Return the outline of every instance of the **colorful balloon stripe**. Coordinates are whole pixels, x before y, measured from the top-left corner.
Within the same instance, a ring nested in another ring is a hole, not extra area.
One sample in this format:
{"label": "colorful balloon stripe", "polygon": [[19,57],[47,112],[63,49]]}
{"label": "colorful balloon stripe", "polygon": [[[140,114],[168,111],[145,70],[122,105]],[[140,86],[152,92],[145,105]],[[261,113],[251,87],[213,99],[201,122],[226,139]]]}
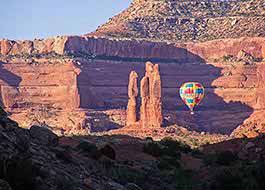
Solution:
{"label": "colorful balloon stripe", "polygon": [[193,112],[193,108],[200,103],[204,96],[204,90],[203,86],[199,83],[195,82],[187,82],[182,85],[180,89],[180,95],[185,104],[188,106],[191,111],[192,112]]}

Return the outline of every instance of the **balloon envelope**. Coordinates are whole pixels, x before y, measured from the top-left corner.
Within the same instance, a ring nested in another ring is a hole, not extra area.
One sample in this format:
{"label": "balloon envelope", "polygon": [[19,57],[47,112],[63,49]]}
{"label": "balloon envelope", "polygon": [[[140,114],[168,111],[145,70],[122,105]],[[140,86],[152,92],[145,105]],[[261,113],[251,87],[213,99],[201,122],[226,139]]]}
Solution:
{"label": "balloon envelope", "polygon": [[204,88],[200,83],[194,82],[187,82],[182,85],[180,89],[180,96],[184,102],[189,108],[191,111],[192,114],[193,112],[194,107],[200,103],[204,96]]}

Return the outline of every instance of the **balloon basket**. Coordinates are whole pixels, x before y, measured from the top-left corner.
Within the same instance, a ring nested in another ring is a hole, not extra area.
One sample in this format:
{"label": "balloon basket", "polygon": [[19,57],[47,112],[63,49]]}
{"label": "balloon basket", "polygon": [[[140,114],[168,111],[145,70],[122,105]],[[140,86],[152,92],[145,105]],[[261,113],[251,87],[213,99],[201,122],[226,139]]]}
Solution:
{"label": "balloon basket", "polygon": [[192,115],[194,115],[194,112],[192,111],[189,113]]}

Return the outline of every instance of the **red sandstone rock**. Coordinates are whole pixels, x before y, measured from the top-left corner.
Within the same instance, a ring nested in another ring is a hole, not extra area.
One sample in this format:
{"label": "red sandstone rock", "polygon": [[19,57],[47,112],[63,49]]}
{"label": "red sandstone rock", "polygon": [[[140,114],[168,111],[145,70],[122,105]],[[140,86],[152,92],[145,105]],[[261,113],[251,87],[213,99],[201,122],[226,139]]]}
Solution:
{"label": "red sandstone rock", "polygon": [[[163,117],[162,119],[161,98],[161,82],[158,64],[154,65],[150,62],[146,62],[146,71],[145,75],[142,79],[140,85],[141,98],[140,115],[140,125],[143,127],[160,127],[162,123]],[[137,81],[137,75],[135,71],[132,71],[130,75],[129,85],[128,90],[129,99],[127,109],[127,126],[134,125],[137,123],[136,117],[136,109],[137,107],[136,102],[136,98],[138,94]]]}
{"label": "red sandstone rock", "polygon": [[149,113],[150,114],[149,110],[150,106],[150,97],[149,78],[146,76],[144,76],[141,81],[140,87],[141,97],[140,117],[141,126],[145,127],[149,125],[150,117]]}
{"label": "red sandstone rock", "polygon": [[229,55],[237,56],[238,52],[242,50],[256,58],[265,58],[265,38],[259,37],[249,38],[227,39],[216,40],[198,43],[176,43],[154,42],[130,40],[117,40],[93,37],[65,36],[63,37],[59,37],[42,40],[26,41],[19,41],[1,40],[1,54],[5,55],[9,54],[16,55],[28,54],[32,52],[41,54],[54,52],[58,54],[71,53],[78,53],[82,52],[84,54],[97,56],[144,59],[149,58],[149,59],[174,60],[181,62],[204,62],[208,59],[214,59]]}
{"label": "red sandstone rock", "polygon": [[154,65],[150,62],[146,62],[146,73],[144,78],[142,79],[141,84],[141,100],[140,121],[142,126],[145,127],[160,127],[162,123],[163,119],[162,117],[161,100],[161,81],[159,72],[159,68],[158,64]]}
{"label": "red sandstone rock", "polygon": [[128,99],[127,112],[126,125],[129,126],[136,123],[137,119],[136,114],[137,99],[136,99],[138,95],[138,91],[137,80],[138,76],[136,72],[134,71],[133,70],[130,74],[129,80],[128,91],[129,101]]}
{"label": "red sandstone rock", "polygon": [[242,61],[249,64],[253,64],[255,60],[255,58],[251,55],[243,50],[241,50],[240,52],[239,50],[239,54],[238,52],[236,59],[237,57],[237,61]]}
{"label": "red sandstone rock", "polygon": [[1,54],[5,55],[9,54],[9,53],[14,42],[12,41],[6,40],[2,40],[0,44],[1,46],[0,50],[1,48]]}
{"label": "red sandstone rock", "polygon": [[24,54],[31,54],[33,50],[33,42],[28,40],[24,40],[26,41],[18,41],[14,42],[8,54],[13,55],[19,54],[18,53],[23,55]]}
{"label": "red sandstone rock", "polygon": [[[91,108],[98,105],[102,106],[123,107],[127,106],[127,76],[133,68],[142,77],[143,64],[134,62],[121,62],[110,60],[114,56],[129,58],[161,58],[160,71],[163,86],[163,105],[166,110],[173,109],[184,110],[184,105],[178,97],[177,92],[180,85],[188,80],[201,82],[206,88],[206,97],[200,106],[202,108],[201,118],[211,113],[208,124],[206,119],[201,119],[201,122],[206,128],[215,132],[219,130],[224,131],[228,128],[240,125],[245,120],[255,118],[251,115],[252,111],[265,109],[264,87],[265,71],[263,62],[252,65],[245,65],[226,63],[202,63],[207,59],[218,58],[230,54],[236,56],[241,49],[257,58],[264,57],[264,38],[246,38],[218,40],[200,43],[176,44],[176,48],[171,44],[129,40],[116,40],[87,37],[65,37],[61,38],[33,41],[33,50],[30,42],[16,42],[5,40],[1,40],[1,54],[21,54],[25,52],[49,53],[55,50],[59,53],[64,53],[69,50],[91,52],[97,55],[106,56],[107,60],[81,60],[82,67],[80,71],[76,71],[72,64],[65,59],[57,62],[44,58],[40,65],[32,65],[21,59],[14,59],[7,64],[2,64],[0,79],[2,103],[7,107],[14,109],[29,109],[41,104],[50,105],[59,109],[70,110],[85,106]],[[155,91],[159,95],[154,95],[154,89],[160,86],[155,84],[151,89],[144,87],[147,98],[149,93],[158,97],[158,103],[151,103],[159,105],[160,90]],[[182,64],[174,63],[167,64],[163,61],[167,58],[181,60]],[[146,113],[147,117],[153,117],[154,113],[150,116]],[[194,125],[192,121],[186,125]],[[154,109],[147,106],[147,110]],[[219,110],[226,110],[223,114]],[[231,109],[239,110],[237,113]],[[189,64],[195,60],[195,64]],[[146,98],[145,102],[151,101]],[[182,115],[181,111],[176,114]],[[3,56],[3,60],[8,59]]]}

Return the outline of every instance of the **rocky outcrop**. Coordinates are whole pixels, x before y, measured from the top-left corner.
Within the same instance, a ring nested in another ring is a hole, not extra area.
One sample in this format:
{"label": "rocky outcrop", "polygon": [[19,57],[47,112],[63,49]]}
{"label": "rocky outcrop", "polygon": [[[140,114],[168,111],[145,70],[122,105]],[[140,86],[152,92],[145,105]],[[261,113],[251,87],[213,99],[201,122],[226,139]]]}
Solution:
{"label": "rocky outcrop", "polygon": [[242,61],[247,64],[253,64],[255,62],[255,58],[250,54],[242,50],[240,51],[239,52],[236,58],[237,58],[237,61]]}
{"label": "rocky outcrop", "polygon": [[230,1],[188,0],[183,1],[161,0],[134,0],[128,9],[110,19],[107,23],[102,25],[93,33],[87,35],[93,35],[117,38],[136,38],[140,39],[165,40],[173,42],[180,41],[184,42],[191,41],[206,41],[216,39],[265,36],[264,30],[265,22],[264,0]]}
{"label": "rocky outcrop", "polygon": [[[116,144],[115,149],[105,141],[99,138],[102,148],[98,149],[96,143],[88,143],[93,139],[88,136],[78,137],[63,137],[59,138],[51,132],[39,127],[33,127],[29,130],[20,128],[15,121],[10,120],[4,110],[0,106],[0,190],[23,190],[36,189],[41,190],[76,189],[109,189],[105,183],[114,183],[114,180],[98,169],[103,167],[103,163],[111,162],[116,163]],[[98,161],[100,158],[105,160]]]}
{"label": "rocky outcrop", "polygon": [[37,39],[33,41],[27,40],[23,41],[5,40],[7,39],[1,40],[0,41],[0,46],[1,44],[0,50],[2,51],[0,51],[2,55],[19,55],[40,54],[45,54],[53,52],[59,54],[63,54],[66,41],[70,38],[69,37],[63,36],[62,37],[58,37],[45,39]]}
{"label": "rocky outcrop", "polygon": [[[145,75],[142,79],[140,85],[141,106],[140,107],[140,118],[139,122],[140,126],[145,127],[161,127],[163,119],[162,115],[161,90],[161,81],[159,72],[159,68],[158,64],[153,65],[151,62],[146,62],[146,71]],[[131,71],[128,89],[128,93],[129,97],[127,109],[127,126],[131,125],[136,124],[137,120],[137,111],[136,113],[137,106],[137,102],[136,98],[138,94],[137,81],[137,75],[135,71]]]}
{"label": "rocky outcrop", "polygon": [[48,146],[56,146],[58,143],[58,139],[57,135],[55,135],[52,131],[47,128],[46,128],[40,126],[34,125],[32,126],[31,126],[29,131],[32,138],[37,140],[37,141],[43,145]]}

